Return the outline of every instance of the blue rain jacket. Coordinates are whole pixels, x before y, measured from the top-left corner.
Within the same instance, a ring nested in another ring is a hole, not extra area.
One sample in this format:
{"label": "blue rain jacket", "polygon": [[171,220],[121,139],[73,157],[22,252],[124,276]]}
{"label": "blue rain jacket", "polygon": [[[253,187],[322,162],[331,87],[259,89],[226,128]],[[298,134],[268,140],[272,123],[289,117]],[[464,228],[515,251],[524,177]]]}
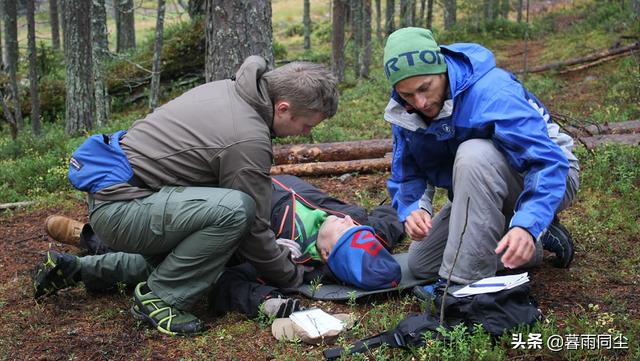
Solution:
{"label": "blue rain jacket", "polygon": [[477,44],[460,43],[441,47],[447,63],[452,105],[451,114],[428,122],[423,121],[421,126],[407,126],[402,119],[421,119],[418,114],[411,114],[404,110],[405,102],[394,92],[385,113],[385,119],[392,123],[393,146],[392,174],[387,185],[395,208],[401,221],[419,207],[419,202],[428,184],[448,190],[449,198],[453,200],[452,177],[453,164],[458,146],[466,140],[477,138],[490,139],[505,156],[510,165],[524,176],[524,189],[518,199],[510,227],[518,226],[528,230],[537,239],[551,222],[565,192],[569,162],[562,149],[549,138],[547,123],[551,121],[548,111],[537,98],[526,90],[511,73],[496,67],[494,56],[489,50]]}

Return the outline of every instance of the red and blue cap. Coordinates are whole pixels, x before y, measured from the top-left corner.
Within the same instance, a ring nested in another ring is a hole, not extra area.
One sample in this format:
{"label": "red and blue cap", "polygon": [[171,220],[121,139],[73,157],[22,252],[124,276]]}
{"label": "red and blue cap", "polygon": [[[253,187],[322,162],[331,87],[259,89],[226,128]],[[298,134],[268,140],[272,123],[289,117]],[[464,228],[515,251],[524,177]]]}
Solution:
{"label": "red and blue cap", "polygon": [[400,283],[402,275],[400,265],[384,247],[376,237],[373,228],[366,226],[357,226],[349,229],[342,235],[333,248],[328,258],[327,263],[334,275],[341,281],[364,290],[373,290],[391,288],[395,287]]}

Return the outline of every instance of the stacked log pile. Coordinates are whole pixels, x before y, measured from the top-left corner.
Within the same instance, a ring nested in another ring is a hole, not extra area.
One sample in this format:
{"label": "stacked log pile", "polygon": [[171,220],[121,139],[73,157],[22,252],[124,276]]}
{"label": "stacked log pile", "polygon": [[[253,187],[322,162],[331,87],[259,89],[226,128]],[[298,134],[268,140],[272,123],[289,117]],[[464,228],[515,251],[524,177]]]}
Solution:
{"label": "stacked log pile", "polygon": [[[375,139],[371,140],[312,144],[280,145],[274,146],[274,165],[271,169],[272,175],[283,174],[291,174],[301,176],[310,176],[333,175],[356,172],[365,173],[390,170],[391,163],[392,139]],[[640,145],[640,120],[599,125],[595,124],[580,127],[572,126],[563,127],[564,131],[574,137],[578,143],[592,150],[605,143],[616,143]]]}

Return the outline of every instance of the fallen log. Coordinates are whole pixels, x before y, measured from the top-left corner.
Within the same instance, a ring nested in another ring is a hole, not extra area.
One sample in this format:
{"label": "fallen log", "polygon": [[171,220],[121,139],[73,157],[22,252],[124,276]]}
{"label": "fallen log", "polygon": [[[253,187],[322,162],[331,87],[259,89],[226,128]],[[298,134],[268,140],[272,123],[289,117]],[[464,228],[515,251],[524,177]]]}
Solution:
{"label": "fallen log", "polygon": [[6,203],[0,204],[0,211],[3,210],[19,208],[27,207],[36,203],[35,201],[22,201],[24,202]]}
{"label": "fallen log", "polygon": [[567,74],[567,73],[579,71],[593,67],[602,63],[617,59],[623,57],[633,54],[633,51],[630,51],[609,56],[590,62],[579,65],[573,67],[567,68],[558,72],[558,74]]}
{"label": "fallen log", "polygon": [[313,163],[289,164],[271,166],[271,175],[288,174],[300,176],[313,176],[341,174],[356,172],[363,173],[368,173],[378,171],[386,171],[390,170],[391,162],[391,157],[385,157],[381,158],[342,161],[317,162]]}
{"label": "fallen log", "polygon": [[606,134],[619,134],[640,133],[640,120],[631,120],[633,121],[629,121],[601,124],[592,124],[584,127],[570,126],[563,127],[572,137],[580,136],[588,136]]}
{"label": "fallen log", "polygon": [[[635,42],[635,43],[627,46],[604,50],[593,54],[564,61],[556,62],[540,66],[527,69],[527,73],[537,73],[569,66],[591,62],[604,58],[610,57],[614,55],[631,53],[640,50],[640,42]],[[517,74],[521,74],[525,72],[524,69],[516,72]]]}
{"label": "fallen log", "polygon": [[392,148],[392,139],[373,139],[375,140],[356,141],[310,144],[284,145],[274,146],[273,152],[275,165],[317,162],[342,161],[357,159],[367,159],[383,157],[387,153],[391,152]]}
{"label": "fallen log", "polygon": [[605,135],[597,135],[589,137],[583,137],[579,138],[582,144],[589,149],[593,150],[594,149],[601,145],[613,143],[620,144],[636,145],[640,145],[640,134],[607,134]]}

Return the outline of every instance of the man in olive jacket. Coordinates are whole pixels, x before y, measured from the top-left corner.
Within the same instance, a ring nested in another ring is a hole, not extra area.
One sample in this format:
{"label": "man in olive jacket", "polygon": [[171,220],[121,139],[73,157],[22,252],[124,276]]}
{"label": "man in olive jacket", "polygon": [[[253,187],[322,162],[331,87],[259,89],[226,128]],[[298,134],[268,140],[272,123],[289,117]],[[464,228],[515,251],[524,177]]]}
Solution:
{"label": "man in olive jacket", "polygon": [[[279,247],[269,226],[271,194],[272,137],[306,134],[316,125],[335,114],[338,102],[335,79],[329,71],[317,64],[296,62],[268,72],[265,59],[253,56],[246,59],[232,80],[215,81],[197,87],[160,107],[143,119],[136,121],[119,142],[135,174],[132,180],[105,188],[88,196],[90,222],[97,235],[113,250],[141,254],[157,265],[146,281],[136,285],[132,315],[171,335],[200,333],[204,324],[188,311],[194,304],[219,277],[232,254],[237,253],[246,258],[269,283],[282,287],[294,287],[302,283],[303,269],[291,262],[289,250]],[[51,259],[51,267],[56,267],[56,260]]]}

